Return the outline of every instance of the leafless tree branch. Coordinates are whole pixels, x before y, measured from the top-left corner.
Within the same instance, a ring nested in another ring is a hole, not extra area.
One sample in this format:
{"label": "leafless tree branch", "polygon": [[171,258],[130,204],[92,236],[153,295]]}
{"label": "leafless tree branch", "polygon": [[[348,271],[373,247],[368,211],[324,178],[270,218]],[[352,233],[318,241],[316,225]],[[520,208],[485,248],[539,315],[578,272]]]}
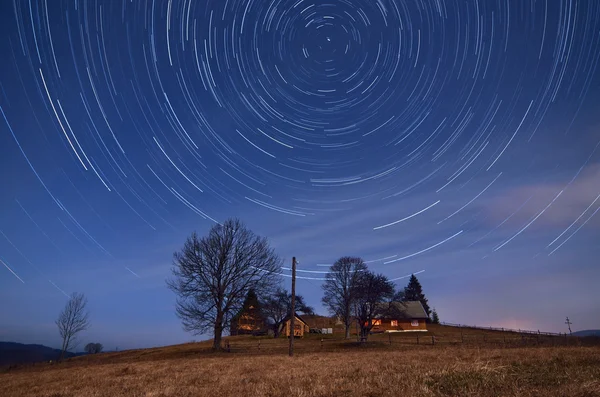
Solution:
{"label": "leafless tree branch", "polygon": [[252,288],[259,294],[267,294],[278,285],[281,260],[269,245],[267,239],[258,236],[248,229],[238,219],[229,219],[222,225],[213,226],[206,237],[199,238],[195,232],[188,238],[181,251],[174,254],[172,279],[167,280],[168,287],[177,295],[176,314],[182,321],[184,330],[198,335],[210,331],[214,333],[214,349],[220,349],[223,330],[229,327],[232,316],[240,310],[248,290]]}
{"label": "leafless tree branch", "polygon": [[332,315],[340,317],[344,324],[345,328],[345,337],[349,338],[351,325],[353,317],[353,306],[355,299],[355,289],[359,275],[367,270],[367,266],[361,258],[355,257],[342,257],[335,262],[331,267],[327,276],[327,280],[322,286],[324,293],[322,300],[324,305]]}
{"label": "leafless tree branch", "polygon": [[77,335],[81,332],[89,328],[89,312],[86,311],[87,300],[83,294],[79,293],[73,293],[65,306],[65,307],[56,321],[62,341],[61,354],[59,360],[62,360],[66,352],[73,348],[77,345]]}

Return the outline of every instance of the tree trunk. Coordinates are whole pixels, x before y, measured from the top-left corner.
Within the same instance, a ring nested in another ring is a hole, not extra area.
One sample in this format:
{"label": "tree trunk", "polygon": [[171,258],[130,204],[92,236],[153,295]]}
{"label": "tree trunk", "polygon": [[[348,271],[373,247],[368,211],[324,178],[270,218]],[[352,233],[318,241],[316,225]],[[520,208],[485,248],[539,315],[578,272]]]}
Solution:
{"label": "tree trunk", "polygon": [[361,327],[361,343],[363,343],[367,342],[369,330],[365,327]]}
{"label": "tree trunk", "polygon": [[349,339],[350,337],[350,324],[345,324],[345,339]]}
{"label": "tree trunk", "polygon": [[219,313],[217,316],[215,323],[214,330],[213,350],[221,350],[221,346],[223,327],[223,315]]}
{"label": "tree trunk", "polygon": [[61,349],[61,353],[58,361],[62,361],[66,352],[66,350],[70,341],[70,338],[67,338],[63,340],[63,344]]}

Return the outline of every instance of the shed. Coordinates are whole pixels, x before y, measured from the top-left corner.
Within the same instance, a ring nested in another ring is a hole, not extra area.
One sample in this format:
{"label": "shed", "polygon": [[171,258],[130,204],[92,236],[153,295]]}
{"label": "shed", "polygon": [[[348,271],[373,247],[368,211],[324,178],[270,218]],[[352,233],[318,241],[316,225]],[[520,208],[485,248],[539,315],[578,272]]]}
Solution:
{"label": "shed", "polygon": [[[309,325],[301,318],[296,314],[294,321],[294,337],[298,337],[302,338],[305,333],[309,333]],[[286,337],[290,337],[291,319],[289,315],[283,321],[281,326],[280,335],[285,335]]]}

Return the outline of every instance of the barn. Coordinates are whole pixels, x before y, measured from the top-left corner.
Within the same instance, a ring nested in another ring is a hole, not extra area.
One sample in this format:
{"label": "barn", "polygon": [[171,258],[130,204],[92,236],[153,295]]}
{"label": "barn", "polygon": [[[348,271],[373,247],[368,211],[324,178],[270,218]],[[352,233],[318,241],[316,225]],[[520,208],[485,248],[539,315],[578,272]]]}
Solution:
{"label": "barn", "polygon": [[[308,334],[310,329],[308,324],[301,318],[296,314],[294,321],[294,336],[302,338],[306,332]],[[280,327],[280,335],[284,335],[289,338],[291,326],[291,319],[289,314],[283,321]]]}
{"label": "barn", "polygon": [[405,302],[391,302],[385,310],[382,310],[382,315],[372,321],[374,325],[371,331],[372,333],[391,332],[412,332],[416,331],[427,332],[427,321],[429,318],[420,301],[407,301]]}

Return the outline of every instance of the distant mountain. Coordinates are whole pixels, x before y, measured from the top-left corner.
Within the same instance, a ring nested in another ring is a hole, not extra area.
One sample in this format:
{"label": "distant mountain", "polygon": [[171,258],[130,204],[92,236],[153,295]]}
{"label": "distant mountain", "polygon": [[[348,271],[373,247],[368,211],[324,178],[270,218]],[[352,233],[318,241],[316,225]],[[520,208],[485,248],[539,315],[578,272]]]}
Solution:
{"label": "distant mountain", "polygon": [[582,331],[573,332],[572,335],[575,336],[583,337],[590,336],[596,336],[600,337],[600,330],[580,330]]}
{"label": "distant mountain", "polygon": [[[57,360],[60,355],[60,350],[37,344],[24,344],[12,342],[0,342],[0,366],[17,364],[21,364],[53,360]],[[67,353],[65,357],[72,357],[83,354],[85,353]]]}

